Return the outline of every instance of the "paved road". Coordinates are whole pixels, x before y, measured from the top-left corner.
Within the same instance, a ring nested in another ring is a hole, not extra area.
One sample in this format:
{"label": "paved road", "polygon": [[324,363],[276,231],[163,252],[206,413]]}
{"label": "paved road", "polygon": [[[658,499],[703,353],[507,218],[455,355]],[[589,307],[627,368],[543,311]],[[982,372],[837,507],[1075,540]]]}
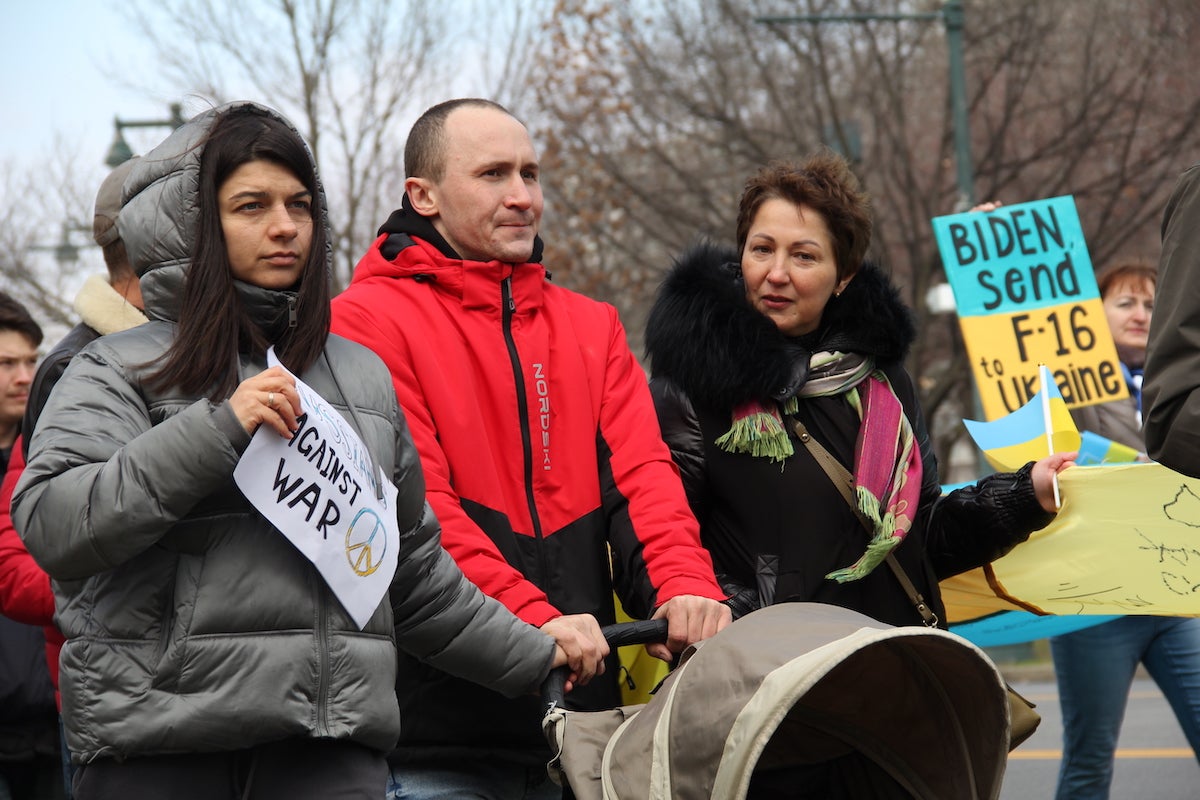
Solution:
{"label": "paved road", "polygon": [[[1200,768],[1170,708],[1152,680],[1135,680],[1118,745],[1111,800],[1200,800]],[[1052,800],[1061,756],[1061,722],[1056,687],[1053,681],[1011,681],[1014,688],[1037,704],[1043,720],[1035,734],[1010,755],[1000,800]]]}

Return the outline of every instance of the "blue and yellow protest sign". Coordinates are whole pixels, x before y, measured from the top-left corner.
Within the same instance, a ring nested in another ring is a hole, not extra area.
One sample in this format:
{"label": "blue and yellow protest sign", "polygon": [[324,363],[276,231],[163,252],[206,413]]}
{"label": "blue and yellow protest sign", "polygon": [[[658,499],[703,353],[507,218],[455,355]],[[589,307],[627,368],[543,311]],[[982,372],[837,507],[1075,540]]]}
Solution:
{"label": "blue and yellow protest sign", "polygon": [[954,293],[963,334],[986,419],[993,420],[1018,410],[1038,392],[1038,363],[1045,363],[1050,369],[1068,407],[1088,405],[1129,396],[1099,294],[1073,198],[1066,196],[1001,207],[991,212],[970,212],[934,218],[932,223],[947,278]]}

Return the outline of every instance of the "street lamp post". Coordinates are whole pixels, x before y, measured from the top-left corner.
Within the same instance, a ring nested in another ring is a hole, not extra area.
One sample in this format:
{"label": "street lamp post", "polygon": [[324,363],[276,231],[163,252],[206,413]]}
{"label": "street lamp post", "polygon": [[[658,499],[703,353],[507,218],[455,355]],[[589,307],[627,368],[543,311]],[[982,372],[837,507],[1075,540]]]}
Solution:
{"label": "street lamp post", "polygon": [[114,116],[115,137],[104,162],[113,169],[133,157],[133,152],[123,136],[123,129],[130,128],[161,127],[179,128],[184,122],[181,104],[176,103],[169,105],[170,117],[164,120],[124,120]]}
{"label": "street lamp post", "polygon": [[961,0],[947,0],[938,12],[903,14],[865,14],[772,16],[755,18],[756,23],[767,24],[811,23],[889,21],[943,21],[946,31],[949,66],[949,79],[955,149],[957,184],[959,196],[958,211],[965,211],[975,204],[973,167],[971,155],[966,95],[963,50],[964,11]]}
{"label": "street lamp post", "polygon": [[960,206],[959,211],[966,211],[975,204],[973,166],[971,153],[967,107],[963,45],[964,13],[961,0],[950,0],[943,5],[942,10],[947,39],[950,85]]}
{"label": "street lamp post", "polygon": [[[956,174],[958,194],[957,212],[966,211],[975,204],[974,181],[967,108],[963,46],[964,12],[961,0],[946,0],[938,12],[902,14],[805,15],[755,18],[756,22],[766,24],[849,22],[856,23],[874,21],[942,21],[946,30],[949,70],[949,83],[955,151]],[[954,301],[952,296],[946,297],[947,284],[932,287],[927,299],[934,314],[953,309],[946,301]],[[983,418],[977,389],[972,381],[972,404],[975,418]],[[980,452],[977,459],[977,468],[980,475],[986,475],[992,470]],[[932,308],[935,301],[940,304],[939,309]]]}
{"label": "street lamp post", "polygon": [[59,243],[51,245],[31,245],[26,249],[38,251],[48,251],[52,253],[55,260],[62,268],[79,260],[79,251],[81,247],[96,246],[94,242],[89,241],[82,245],[78,245],[73,242],[71,234],[75,232],[91,232],[93,228],[74,222],[63,222]]}

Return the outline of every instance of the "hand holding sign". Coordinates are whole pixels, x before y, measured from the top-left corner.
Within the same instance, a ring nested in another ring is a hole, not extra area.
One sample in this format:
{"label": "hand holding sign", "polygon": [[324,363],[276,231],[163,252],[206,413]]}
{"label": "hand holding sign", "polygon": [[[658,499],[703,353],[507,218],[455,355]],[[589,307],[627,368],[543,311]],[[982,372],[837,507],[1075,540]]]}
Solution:
{"label": "hand holding sign", "polygon": [[261,424],[266,424],[286,439],[290,439],[297,426],[297,419],[301,413],[301,404],[294,377],[281,366],[273,366],[241,383],[230,398],[232,410],[247,432],[253,434]]}
{"label": "hand holding sign", "polygon": [[1037,392],[1037,364],[1047,363],[1069,407],[1087,405],[1126,397],[1127,392],[1105,317],[1073,198],[1061,197],[936,218],[932,221],[948,282],[952,287],[985,418],[992,420],[1016,411]]}
{"label": "hand holding sign", "polygon": [[[398,563],[399,531],[395,513],[396,489],[380,467],[376,467],[361,437],[339,412],[311,388],[277,365],[239,385],[239,420],[256,432],[233,473],[236,483],[248,500],[316,567],[356,624],[363,628],[387,592]],[[278,364],[273,352],[268,353],[269,363]]]}

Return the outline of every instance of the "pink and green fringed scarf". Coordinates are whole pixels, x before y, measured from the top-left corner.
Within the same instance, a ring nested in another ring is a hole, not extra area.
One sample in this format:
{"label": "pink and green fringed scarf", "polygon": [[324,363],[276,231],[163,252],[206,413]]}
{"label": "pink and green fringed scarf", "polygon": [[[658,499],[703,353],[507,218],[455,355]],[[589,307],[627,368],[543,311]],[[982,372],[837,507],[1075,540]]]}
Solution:
{"label": "pink and green fringed scarf", "polygon": [[823,352],[811,356],[809,380],[797,395],[780,404],[751,401],[734,409],[732,428],[715,442],[727,452],[745,453],[783,463],[794,451],[781,415],[796,413],[799,398],[844,395],[862,420],[857,439],[853,475],[858,511],[874,530],[865,553],[853,564],[825,576],[842,583],[867,576],[903,539],[911,527],[918,506],[923,466],[913,432],[900,402],[884,374],[875,368],[872,360],[859,355]]}

